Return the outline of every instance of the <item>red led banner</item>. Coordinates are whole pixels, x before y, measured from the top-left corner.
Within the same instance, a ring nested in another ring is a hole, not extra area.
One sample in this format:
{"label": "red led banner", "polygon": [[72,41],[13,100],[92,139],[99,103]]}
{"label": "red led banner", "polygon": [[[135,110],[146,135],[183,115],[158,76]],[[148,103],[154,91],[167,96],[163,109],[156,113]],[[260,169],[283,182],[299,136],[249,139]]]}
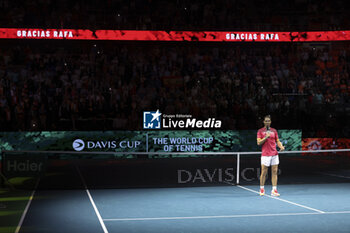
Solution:
{"label": "red led banner", "polygon": [[[345,149],[349,148],[350,144],[350,139],[348,138],[303,138],[302,141],[302,149],[303,151],[310,150],[317,150],[336,149]],[[335,156],[333,155],[342,156],[349,156],[350,158],[350,153],[348,152],[340,152],[334,153],[331,152],[327,153],[301,153],[305,156],[320,155],[330,155]]]}
{"label": "red led banner", "polygon": [[132,41],[192,41],[215,42],[298,42],[329,41],[343,41],[350,40],[350,31],[329,31],[307,32],[243,32],[203,31],[199,32],[191,31],[160,31],[138,30],[96,30],[96,31],[77,29],[27,29],[5,28],[0,28],[0,39],[53,39],[86,40],[109,40]]}

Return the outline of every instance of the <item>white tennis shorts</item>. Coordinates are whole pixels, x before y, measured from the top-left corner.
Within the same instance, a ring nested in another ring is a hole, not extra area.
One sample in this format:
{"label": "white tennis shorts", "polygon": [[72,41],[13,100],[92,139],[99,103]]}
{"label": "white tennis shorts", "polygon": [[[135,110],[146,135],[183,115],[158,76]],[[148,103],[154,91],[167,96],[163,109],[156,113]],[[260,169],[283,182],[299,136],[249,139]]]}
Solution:
{"label": "white tennis shorts", "polygon": [[273,156],[261,156],[261,164],[266,166],[268,167],[274,165],[278,165],[279,163],[279,156],[277,155]]}

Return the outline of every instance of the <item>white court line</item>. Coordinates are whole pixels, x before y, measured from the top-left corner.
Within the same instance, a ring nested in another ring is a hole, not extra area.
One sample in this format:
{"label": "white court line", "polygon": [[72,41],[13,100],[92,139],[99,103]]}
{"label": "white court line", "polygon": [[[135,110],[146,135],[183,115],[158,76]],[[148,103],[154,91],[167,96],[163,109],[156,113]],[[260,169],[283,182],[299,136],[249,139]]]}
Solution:
{"label": "white court line", "polygon": [[[275,199],[281,201],[294,205],[307,209],[318,212],[319,213],[325,213],[325,212],[320,210],[303,205],[290,201],[277,197],[273,196],[265,195],[263,195],[269,198]],[[244,189],[251,192],[259,194],[260,193],[256,191],[245,187],[240,185],[234,185],[236,186],[240,188]],[[226,183],[233,185],[235,184],[233,184],[228,182]]]}
{"label": "white court line", "polygon": [[99,212],[91,195],[88,189],[85,181],[81,173],[79,168],[77,166],[76,168],[82,181],[86,192],[94,209],[99,221],[104,232],[104,233],[108,233],[108,231]]}
{"label": "white court line", "polygon": [[15,233],[18,233],[20,230],[24,221],[26,215],[28,211],[35,194],[36,191],[40,180],[40,178],[39,178],[36,183],[34,190],[32,192],[30,197],[24,210],[24,212],[23,212],[17,227],[16,228]]}
{"label": "white court line", "polygon": [[350,176],[345,176],[336,174],[321,172],[316,172],[316,173],[325,175],[330,176],[338,177],[348,179],[350,179]]}
{"label": "white court line", "polygon": [[143,221],[164,220],[176,220],[197,219],[207,219],[228,218],[236,218],[257,217],[265,217],[286,216],[292,216],[313,215],[320,215],[341,214],[350,214],[350,211],[338,211],[334,212],[316,212],[296,213],[289,213],[269,214],[257,214],[237,215],[229,215],[209,216],[198,216],[178,217],[164,217],[144,218],[122,218],[102,219],[105,221]]}

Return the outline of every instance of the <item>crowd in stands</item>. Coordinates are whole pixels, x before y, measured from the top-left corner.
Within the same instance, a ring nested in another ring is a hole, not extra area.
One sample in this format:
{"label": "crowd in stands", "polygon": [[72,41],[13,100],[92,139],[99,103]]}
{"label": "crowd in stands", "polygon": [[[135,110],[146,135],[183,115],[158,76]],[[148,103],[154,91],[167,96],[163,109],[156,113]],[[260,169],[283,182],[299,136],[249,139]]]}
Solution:
{"label": "crowd in stands", "polygon": [[83,28],[92,29],[113,29],[166,30],[233,30],[284,31],[331,30],[348,29],[350,24],[348,15],[349,7],[344,1],[338,0],[329,1],[325,0],[293,0],[289,1],[271,0],[194,0],[190,1],[184,0],[176,0],[172,1],[164,0],[109,0],[105,1],[97,0],[42,0],[22,1],[0,0],[0,20],[2,27],[54,28],[75,29]]}
{"label": "crowd in stands", "polygon": [[[120,129],[137,130],[142,129],[142,111],[158,109],[165,114],[183,113],[204,119],[211,117],[223,120],[223,129],[256,129],[261,126],[261,117],[271,113],[275,128],[302,128],[310,137],[331,134],[335,136],[350,135],[350,125],[347,120],[350,113],[350,57],[349,42],[320,43],[234,44],[129,42],[35,41],[4,41],[0,45],[0,129],[9,131],[42,130],[105,130]],[[20,1],[0,0],[0,17],[1,27],[30,28],[117,29],[161,30],[226,30],[271,31],[348,30],[350,25],[348,5],[339,0],[330,1],[320,0],[269,1],[219,0],[168,1],[162,0],[110,0],[106,1],[92,0],[46,0]]]}
{"label": "crowd in stands", "polygon": [[1,130],[109,130],[121,129],[138,130],[142,129],[142,112],[149,110],[154,111],[158,109],[164,114],[190,114],[199,119],[214,117],[223,121],[223,129],[256,129],[262,125],[261,118],[267,113],[271,114],[276,128],[301,128],[314,136],[321,135],[330,131],[340,136],[349,133],[349,124],[346,119],[350,112],[350,52],[348,43],[338,43],[313,46],[312,44],[201,44],[157,43],[58,42],[26,41],[21,43],[12,41],[10,46],[0,46],[0,118]]}

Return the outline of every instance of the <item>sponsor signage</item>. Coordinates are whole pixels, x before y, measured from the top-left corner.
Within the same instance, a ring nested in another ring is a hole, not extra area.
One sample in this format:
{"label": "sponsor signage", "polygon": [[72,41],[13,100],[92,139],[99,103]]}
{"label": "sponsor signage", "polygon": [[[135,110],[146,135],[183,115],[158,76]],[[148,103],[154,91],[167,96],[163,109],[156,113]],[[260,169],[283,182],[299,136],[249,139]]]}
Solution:
{"label": "sponsor signage", "polygon": [[[236,169],[231,167],[221,167],[217,168],[208,168],[186,169],[177,169],[177,184],[190,184],[211,183],[222,183],[224,182],[235,183],[236,175]],[[260,174],[261,168],[259,167],[253,168],[255,167],[245,167],[240,170],[240,181],[253,182],[260,180]],[[278,170],[278,175],[281,175],[282,173],[281,169]]]}
{"label": "sponsor signage", "polygon": [[11,154],[3,157],[3,170],[4,174],[8,177],[17,176],[21,176],[25,177],[30,176],[36,176],[44,174],[44,173],[46,169],[46,163],[47,159],[46,156],[38,155],[13,155]]}
{"label": "sponsor signage", "polygon": [[[31,151],[70,151],[87,152],[91,151],[128,152],[229,152],[252,151],[259,151],[262,149],[256,145],[256,130],[244,130],[240,131],[236,130],[196,129],[191,129],[175,130],[156,129],[140,131],[52,131],[30,132],[0,132],[0,152],[4,150],[13,151],[18,151],[22,150]],[[281,141],[287,150],[301,150],[301,130],[278,130],[279,136]],[[186,155],[185,153],[180,155],[165,155],[160,153],[146,156],[149,158],[165,158],[188,157],[212,157],[217,155]],[[115,155],[116,157],[127,158],[136,158],[129,156]],[[184,118],[172,118],[175,120],[184,120]],[[159,118],[161,120],[166,117],[162,114]],[[104,154],[96,154],[96,156],[104,157]],[[73,156],[68,153],[66,157]],[[152,121],[152,115],[148,121]]]}
{"label": "sponsor signage", "polygon": [[85,141],[81,139],[75,139],[72,144],[72,148],[76,151],[91,150],[102,149],[100,150],[111,149],[115,149],[119,148],[124,149],[136,149],[141,145],[141,141],[131,141],[127,140],[123,141],[99,141],[89,140]]}
{"label": "sponsor signage", "polygon": [[195,183],[204,183],[225,182],[233,182],[235,178],[235,172],[233,168],[205,168],[201,169],[196,169],[192,170],[180,169],[177,170],[177,180],[178,184]]}

